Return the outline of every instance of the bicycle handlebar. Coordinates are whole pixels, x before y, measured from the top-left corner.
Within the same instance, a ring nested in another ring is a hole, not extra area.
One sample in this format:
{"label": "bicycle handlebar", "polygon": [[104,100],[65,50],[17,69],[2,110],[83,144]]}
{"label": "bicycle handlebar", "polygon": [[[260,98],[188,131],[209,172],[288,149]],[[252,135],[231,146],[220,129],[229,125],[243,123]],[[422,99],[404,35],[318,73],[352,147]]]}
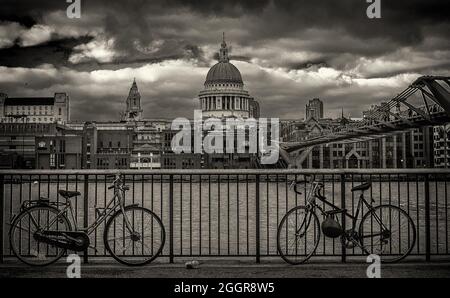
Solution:
{"label": "bicycle handlebar", "polygon": [[115,188],[117,184],[122,182],[122,175],[119,173],[115,174],[111,174],[105,175],[105,178],[114,178],[113,185],[110,186],[106,189],[111,189]]}

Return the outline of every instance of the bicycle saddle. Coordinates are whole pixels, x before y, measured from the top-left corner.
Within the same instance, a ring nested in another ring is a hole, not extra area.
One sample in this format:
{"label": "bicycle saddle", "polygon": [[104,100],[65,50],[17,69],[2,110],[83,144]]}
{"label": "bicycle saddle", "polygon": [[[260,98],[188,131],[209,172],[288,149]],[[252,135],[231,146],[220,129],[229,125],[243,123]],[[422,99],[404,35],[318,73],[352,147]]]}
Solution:
{"label": "bicycle saddle", "polygon": [[80,195],[82,194],[78,191],[59,190],[58,189],[58,193],[62,196],[66,198],[67,198],[75,197]]}
{"label": "bicycle saddle", "polygon": [[365,183],[364,183],[360,185],[356,186],[351,189],[352,193],[354,191],[364,191],[370,188],[371,186],[371,182],[367,182]]}

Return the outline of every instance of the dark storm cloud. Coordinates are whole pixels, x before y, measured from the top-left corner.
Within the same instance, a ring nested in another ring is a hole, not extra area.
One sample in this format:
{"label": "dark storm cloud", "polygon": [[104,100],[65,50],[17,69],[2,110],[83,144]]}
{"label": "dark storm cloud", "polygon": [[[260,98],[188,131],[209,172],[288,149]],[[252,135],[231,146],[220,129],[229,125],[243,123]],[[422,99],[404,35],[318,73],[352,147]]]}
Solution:
{"label": "dark storm cloud", "polygon": [[80,38],[67,38],[54,40],[33,46],[21,47],[17,44],[13,47],[0,49],[0,65],[10,67],[35,67],[44,64],[51,64],[57,66],[66,66],[69,64],[68,59],[73,52],[73,48],[78,45],[86,43],[92,40],[92,37],[85,36]]}
{"label": "dark storm cloud", "polygon": [[[367,0],[304,1],[282,0],[223,1],[201,0],[135,0],[121,1],[99,0],[82,0],[82,16],[80,20],[66,18],[65,11],[68,4],[63,0],[26,1],[22,0],[2,0],[0,12],[0,55],[0,73],[17,73],[16,77],[0,78],[0,91],[15,95],[39,94],[44,96],[57,91],[68,92],[72,99],[72,110],[75,119],[91,120],[99,116],[97,111],[102,110],[101,120],[117,119],[132,78],[136,74],[147,81],[139,84],[147,117],[191,116],[193,106],[197,108],[195,98],[201,88],[209,65],[217,61],[222,32],[225,31],[231,59],[241,70],[247,89],[260,101],[263,114],[272,116],[301,117],[306,100],[315,97],[322,97],[328,110],[340,114],[340,107],[356,116],[372,102],[384,99],[407,85],[413,74],[448,74],[450,55],[450,14],[450,2],[434,0],[425,1],[415,0],[403,1],[381,0],[382,19],[370,20],[366,17]],[[26,35],[40,25],[51,31],[51,35],[35,40]],[[13,28],[18,32],[6,32],[2,46],[2,27],[8,24],[21,24]],[[48,68],[30,69],[46,64],[55,66]],[[181,75],[179,67],[192,68]],[[359,83],[356,78],[366,78],[367,82]],[[170,73],[161,74],[169,66]],[[24,41],[32,42],[26,47]]]}
{"label": "dark storm cloud", "polygon": [[[100,22],[107,36],[115,39],[114,48],[124,56],[116,59],[123,61],[128,56],[130,60],[159,61],[166,57],[170,60],[174,57],[191,58],[187,52],[179,53],[187,47],[197,47],[211,44],[211,37],[221,33],[214,30],[221,26],[207,27],[213,18],[230,18],[230,22],[223,22],[222,30],[236,31],[233,42],[245,46],[269,45],[280,38],[316,39],[311,43],[301,43],[302,49],[324,53],[330,56],[348,53],[376,56],[393,50],[399,46],[420,44],[424,38],[423,26],[431,26],[433,35],[445,35],[449,33],[443,25],[449,22],[450,2],[433,0],[427,1],[412,0],[406,1],[382,1],[382,20],[369,20],[364,13],[368,5],[366,1],[356,0],[327,1],[323,0],[307,1],[276,0],[272,1],[204,1],[200,0],[190,1],[173,0],[165,1],[149,1],[137,0],[121,1],[91,0],[82,2],[82,11],[88,18],[90,13],[94,13],[101,18]],[[40,20],[51,11],[64,13],[67,5],[64,1],[7,1],[2,4],[1,20],[12,20],[12,18],[34,18]],[[144,47],[156,40],[163,40],[164,44],[150,53],[143,53],[136,48],[136,41]],[[308,29],[326,30],[322,39],[320,32],[308,33]],[[315,63],[306,60],[294,62],[294,68],[302,64]],[[208,59],[213,57],[203,57],[203,53],[193,53],[195,58]],[[239,19],[247,25],[243,28],[229,26],[238,25]],[[203,26],[204,35],[193,32]],[[353,43],[345,42],[345,38],[353,38],[357,41]]]}

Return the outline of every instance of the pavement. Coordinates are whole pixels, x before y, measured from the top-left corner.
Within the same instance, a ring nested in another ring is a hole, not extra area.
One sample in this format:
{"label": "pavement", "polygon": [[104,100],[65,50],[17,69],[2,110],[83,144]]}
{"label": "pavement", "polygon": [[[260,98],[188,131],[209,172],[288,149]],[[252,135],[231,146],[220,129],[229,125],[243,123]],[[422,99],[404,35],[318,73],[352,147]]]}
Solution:
{"label": "pavement", "polygon": [[[92,260],[87,264],[81,264],[81,277],[86,278],[206,278],[328,278],[365,278],[367,269],[369,264],[361,260],[352,260],[344,264],[334,260],[313,260],[305,264],[294,266],[286,264],[279,260],[266,260],[262,259],[260,264],[256,264],[253,260],[200,259],[199,269],[185,269],[185,260],[175,260],[175,264],[170,264],[166,261],[160,261],[141,267],[129,267],[107,260]],[[428,262],[412,260],[394,264],[381,264],[381,277],[388,278],[450,278],[450,260]],[[0,278],[65,278],[68,264],[61,262],[45,267],[30,267],[13,260],[0,265]]]}

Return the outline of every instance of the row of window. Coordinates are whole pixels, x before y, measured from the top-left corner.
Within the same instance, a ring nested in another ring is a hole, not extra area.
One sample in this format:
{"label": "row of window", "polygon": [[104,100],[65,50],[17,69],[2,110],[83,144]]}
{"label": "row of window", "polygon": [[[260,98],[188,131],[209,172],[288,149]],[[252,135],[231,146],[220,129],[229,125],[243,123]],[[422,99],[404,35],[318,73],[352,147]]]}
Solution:
{"label": "row of window", "polygon": [[[17,114],[36,115],[40,115],[49,114],[49,115],[53,114],[53,106],[52,106],[48,109],[46,105],[44,110],[41,108],[38,110],[35,105],[33,110],[31,110],[28,106],[28,109],[25,109],[23,106],[22,109],[18,109],[20,108],[13,109],[13,107],[7,107],[6,109],[6,113],[9,114]],[[58,115],[62,115],[62,109],[60,106],[58,109]]]}
{"label": "row of window", "polygon": [[206,88],[215,87],[230,87],[237,88],[241,87],[241,84],[237,84],[225,83],[218,83],[220,84],[215,84],[207,85]]}
{"label": "row of window", "polygon": [[[113,142],[111,141],[108,142],[108,147],[106,148],[113,148]],[[104,144],[103,141],[100,141],[99,145],[101,145],[98,147],[103,148],[104,148]],[[121,147],[121,143],[119,140],[117,143],[117,148],[120,148]]]}
{"label": "row of window", "polygon": [[23,119],[21,118],[11,118],[7,117],[9,118],[5,118],[0,122],[7,123],[30,123],[49,122],[54,122],[55,120],[60,121],[62,121],[61,117],[56,118],[52,117],[27,117]]}
{"label": "row of window", "polygon": [[24,110],[53,110],[53,106],[49,105],[35,105],[31,106],[7,106],[6,109],[7,111]]}
{"label": "row of window", "polygon": [[[115,159],[114,160],[114,165],[117,166],[128,166],[128,159],[126,158],[117,158]],[[97,158],[97,166],[102,167],[109,167],[110,163],[110,160],[108,159],[103,159],[99,158],[98,160]]]}
{"label": "row of window", "polygon": [[219,109],[228,110],[249,110],[249,103],[248,99],[240,97],[230,96],[223,96],[219,97],[213,96],[205,97],[201,98],[201,106],[202,110],[215,110]]}

